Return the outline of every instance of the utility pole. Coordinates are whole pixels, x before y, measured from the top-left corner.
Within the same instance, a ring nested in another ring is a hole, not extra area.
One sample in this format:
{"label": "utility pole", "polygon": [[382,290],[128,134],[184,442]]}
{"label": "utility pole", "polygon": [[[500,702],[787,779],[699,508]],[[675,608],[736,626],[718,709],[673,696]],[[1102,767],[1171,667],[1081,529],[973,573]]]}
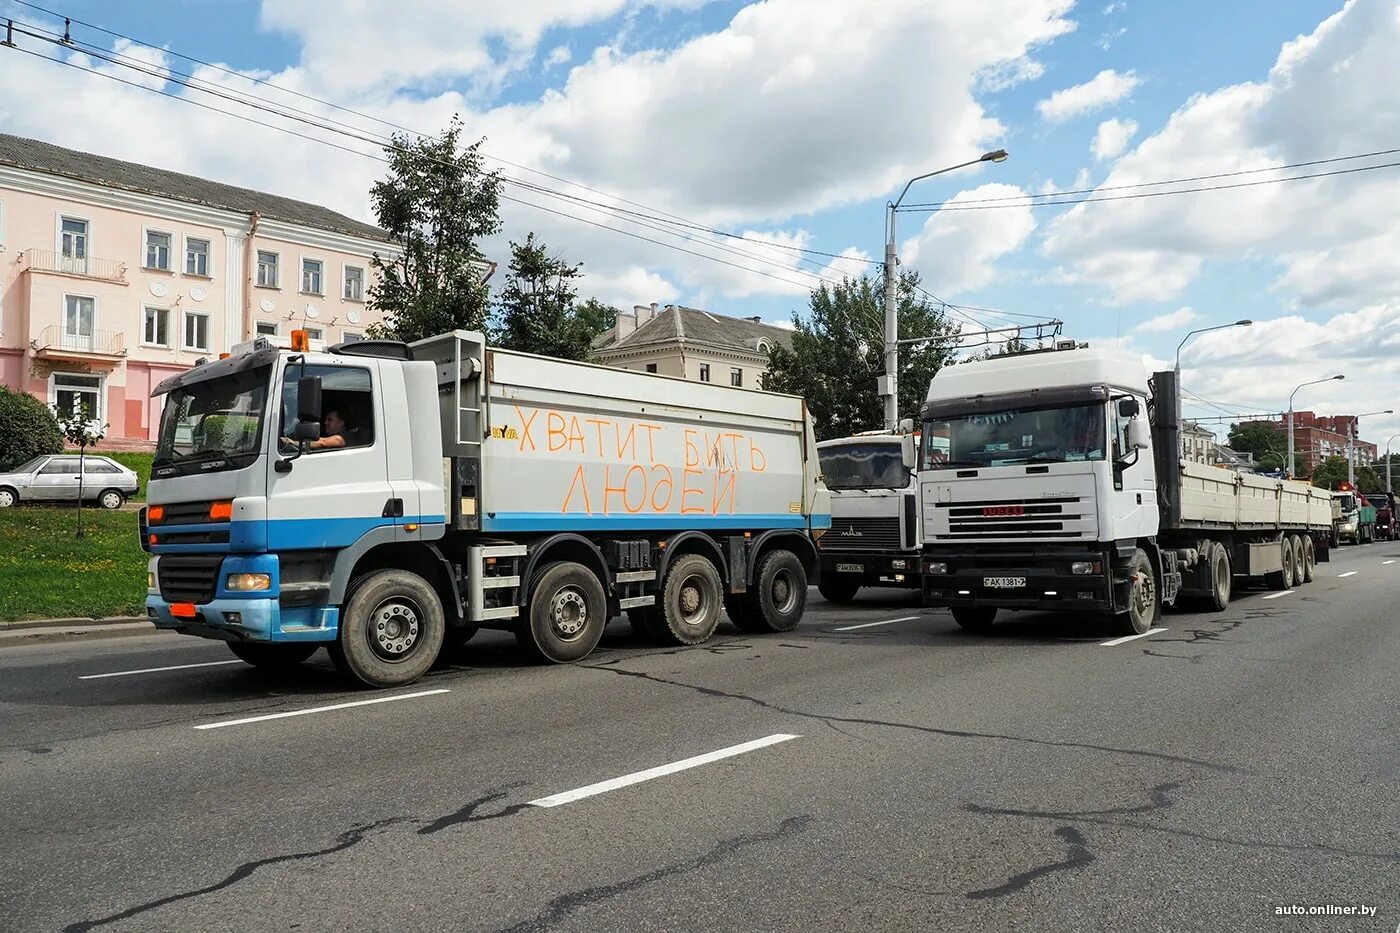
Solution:
{"label": "utility pole", "polygon": [[1387,439],[1386,444],[1386,492],[1393,492],[1391,473],[1391,443],[1396,437],[1400,437],[1400,434],[1396,434]]}
{"label": "utility pole", "polygon": [[877,382],[878,393],[884,398],[884,416],[887,430],[893,432],[898,429],[898,350],[899,344],[898,325],[896,215],[903,199],[914,182],[982,162],[1002,162],[1008,158],[1008,152],[1000,149],[985,153],[977,159],[914,177],[907,182],[897,199],[887,204],[887,214],[884,259],[884,303],[885,319],[884,374]]}

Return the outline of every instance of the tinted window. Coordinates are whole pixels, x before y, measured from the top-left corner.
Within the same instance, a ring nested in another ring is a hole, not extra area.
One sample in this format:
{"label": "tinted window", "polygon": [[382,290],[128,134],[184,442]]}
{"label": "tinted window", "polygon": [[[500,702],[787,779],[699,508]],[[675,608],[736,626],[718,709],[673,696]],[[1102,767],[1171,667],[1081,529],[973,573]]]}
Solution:
{"label": "tinted window", "polygon": [[[373,397],[370,371],[364,368],[345,366],[309,365],[304,368],[304,375],[322,378],[322,440],[337,433],[345,440],[345,447],[371,446],[374,441]],[[303,366],[289,366],[284,372],[281,410],[282,436],[289,437],[297,415],[297,381],[303,374]],[[331,449],[323,446],[311,450]]]}

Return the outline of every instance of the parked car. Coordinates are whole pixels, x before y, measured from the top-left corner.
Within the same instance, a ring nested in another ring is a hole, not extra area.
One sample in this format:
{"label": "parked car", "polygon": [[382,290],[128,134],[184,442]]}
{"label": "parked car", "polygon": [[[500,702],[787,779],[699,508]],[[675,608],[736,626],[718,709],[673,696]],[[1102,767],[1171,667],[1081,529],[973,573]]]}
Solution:
{"label": "parked car", "polygon": [[[9,472],[0,473],[0,508],[12,507],[22,501],[45,502],[78,500],[80,484],[79,456],[70,454],[39,456]],[[117,509],[139,489],[139,477],[135,472],[108,457],[87,455],[83,458],[82,495],[83,501],[94,501],[105,509]]]}

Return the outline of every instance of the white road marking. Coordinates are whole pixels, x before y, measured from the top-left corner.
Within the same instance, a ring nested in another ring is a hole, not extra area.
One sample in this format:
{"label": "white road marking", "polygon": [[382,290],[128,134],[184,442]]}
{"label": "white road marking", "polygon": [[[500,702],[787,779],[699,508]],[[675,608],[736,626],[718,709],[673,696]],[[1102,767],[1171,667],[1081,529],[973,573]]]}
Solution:
{"label": "white road marking", "polygon": [[246,663],[238,659],[169,666],[80,676],[78,680],[98,679],[169,671]]}
{"label": "white road marking", "polygon": [[1114,646],[1138,639],[1164,632],[1170,630],[1166,627],[1152,628],[1148,632],[1134,635],[1121,637],[1100,643],[1100,646]]}
{"label": "white road marking", "polygon": [[1261,597],[1264,599],[1275,599],[1293,594],[1294,591],[1290,590],[1283,591],[1277,592]]}
{"label": "white road marking", "polygon": [[866,628],[916,620],[920,618],[919,616],[911,616],[894,619],[861,624],[837,628],[832,631],[838,632],[852,631]]}
{"label": "white road marking", "polygon": [[756,750],[801,737],[793,734],[775,734],[769,736],[668,764],[652,768],[530,801],[527,805],[547,808],[558,806],[664,776]]}
{"label": "white road marking", "polygon": [[1390,565],[1395,563],[1397,561],[1393,560],[1386,560],[1382,562],[1382,565]]}
{"label": "white road marking", "polygon": [[447,693],[450,689],[442,688],[406,694],[382,697],[286,712],[222,721],[194,726],[196,730],[208,730],[313,714],[356,707],[366,706]]}
{"label": "white road marking", "polygon": [[1338,578],[1344,578],[1356,575],[1359,572],[1355,571],[1350,571],[1338,574]]}

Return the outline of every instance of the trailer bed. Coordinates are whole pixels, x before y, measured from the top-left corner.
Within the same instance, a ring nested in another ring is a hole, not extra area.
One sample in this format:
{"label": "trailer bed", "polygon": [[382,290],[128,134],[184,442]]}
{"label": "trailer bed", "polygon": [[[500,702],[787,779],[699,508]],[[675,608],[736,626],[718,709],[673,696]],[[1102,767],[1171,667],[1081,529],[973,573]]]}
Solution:
{"label": "trailer bed", "polygon": [[1283,529],[1325,531],[1332,527],[1331,493],[1304,483],[1236,472],[1222,468],[1189,461],[1181,461],[1179,474],[1180,506],[1179,528],[1263,531]]}

